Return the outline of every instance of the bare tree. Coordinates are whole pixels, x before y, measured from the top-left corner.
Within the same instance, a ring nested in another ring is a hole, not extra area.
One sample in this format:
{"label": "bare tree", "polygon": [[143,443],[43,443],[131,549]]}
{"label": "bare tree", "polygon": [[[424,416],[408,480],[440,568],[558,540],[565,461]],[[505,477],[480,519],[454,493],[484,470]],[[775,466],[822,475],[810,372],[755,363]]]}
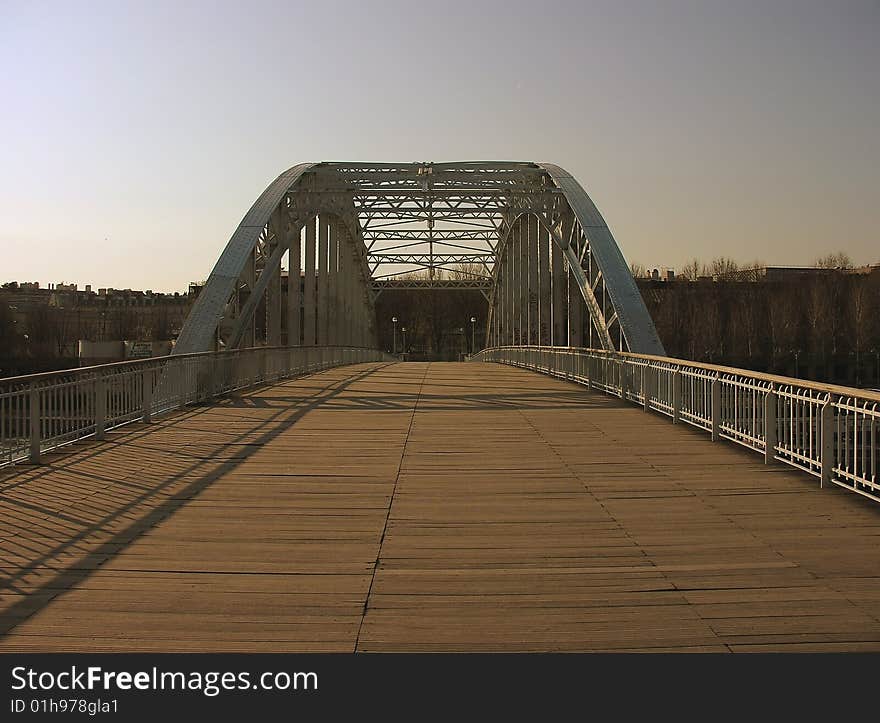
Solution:
{"label": "bare tree", "polygon": [[817,258],[814,264],[816,268],[831,269],[849,269],[853,268],[853,263],[851,257],[846,253],[842,251],[828,254],[824,256]]}
{"label": "bare tree", "polygon": [[696,281],[702,274],[703,267],[700,261],[696,258],[685,264],[681,271],[680,275],[684,278],[690,281]]}
{"label": "bare tree", "polygon": [[648,278],[648,271],[646,266],[637,262],[632,262],[630,265],[630,269],[631,273],[634,278]]}
{"label": "bare tree", "polygon": [[718,278],[723,278],[728,277],[738,272],[739,266],[737,262],[730,258],[721,256],[712,260],[710,267],[710,272],[713,277]]}

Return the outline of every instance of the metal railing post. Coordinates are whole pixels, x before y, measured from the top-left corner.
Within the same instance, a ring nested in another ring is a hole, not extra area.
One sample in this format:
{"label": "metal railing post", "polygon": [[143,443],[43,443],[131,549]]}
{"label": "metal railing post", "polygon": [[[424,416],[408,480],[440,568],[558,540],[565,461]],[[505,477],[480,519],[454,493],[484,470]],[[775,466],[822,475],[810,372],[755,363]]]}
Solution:
{"label": "metal railing post", "polygon": [[764,398],[764,433],[765,447],[764,454],[765,464],[770,464],[774,462],[777,442],[777,397],[775,384],[772,384]]}
{"label": "metal railing post", "polygon": [[834,456],[834,397],[830,393],[827,400],[822,407],[820,417],[820,461],[821,465],[820,488],[831,482],[833,474]]}
{"label": "metal railing post", "polygon": [[95,438],[103,441],[105,434],[107,403],[107,386],[105,376],[99,376],[95,381],[94,387],[95,391],[95,398],[94,402],[95,414]]}
{"label": "metal railing post", "polygon": [[628,395],[628,391],[626,369],[626,362],[624,359],[620,359],[618,364],[619,370],[619,381],[620,397],[622,400],[626,400]]}
{"label": "metal railing post", "polygon": [[713,442],[720,440],[720,431],[722,411],[721,408],[722,404],[721,393],[721,378],[716,374],[711,383],[711,438]]}
{"label": "metal railing post", "polygon": [[142,388],[143,406],[142,418],[143,422],[147,423],[151,422],[152,400],[152,368],[147,368],[142,373]]}
{"label": "metal railing post", "polygon": [[34,464],[39,464],[40,460],[41,444],[40,416],[40,399],[39,390],[35,383],[31,383],[29,389],[29,435],[30,439],[29,458],[30,462]]}
{"label": "metal railing post", "polygon": [[210,372],[209,385],[207,397],[209,400],[218,397],[218,380],[219,376],[218,369],[220,365],[219,359],[216,355],[212,355],[210,363]]}
{"label": "metal railing post", "polygon": [[676,368],[672,375],[672,421],[674,425],[680,422],[682,394],[681,393],[681,386],[682,377],[680,368]]}
{"label": "metal railing post", "polygon": [[651,392],[650,388],[651,384],[651,367],[647,364],[643,365],[642,378],[642,386],[643,408],[646,413],[650,410],[650,396]]}
{"label": "metal railing post", "polygon": [[179,402],[178,409],[183,410],[186,406],[189,391],[187,387],[187,369],[189,361],[184,358],[179,365],[179,372],[177,376],[178,382]]}

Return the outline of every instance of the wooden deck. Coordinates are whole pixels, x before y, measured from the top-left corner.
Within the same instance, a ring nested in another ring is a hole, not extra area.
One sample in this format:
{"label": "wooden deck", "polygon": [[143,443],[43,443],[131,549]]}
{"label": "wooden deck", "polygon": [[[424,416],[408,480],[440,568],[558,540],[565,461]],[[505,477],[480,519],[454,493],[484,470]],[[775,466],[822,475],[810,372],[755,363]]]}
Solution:
{"label": "wooden deck", "polygon": [[347,367],[273,386],[145,425],[111,433],[106,443],[79,444],[40,467],[19,467],[0,475],[0,651],[401,651],[405,650],[636,651],[880,650],[880,506],[838,489],[819,490],[816,478],[779,466],[764,467],[761,457],[584,388],[497,364],[409,363]]}

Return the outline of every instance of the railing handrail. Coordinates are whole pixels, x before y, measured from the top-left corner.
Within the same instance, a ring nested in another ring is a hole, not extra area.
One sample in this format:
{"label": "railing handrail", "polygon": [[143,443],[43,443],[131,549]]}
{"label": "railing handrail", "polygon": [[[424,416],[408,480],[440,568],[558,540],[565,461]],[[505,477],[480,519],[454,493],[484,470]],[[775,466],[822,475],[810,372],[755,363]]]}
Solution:
{"label": "railing handrail", "polygon": [[155,356],[137,359],[131,359],[79,367],[70,367],[65,369],[6,377],[0,377],[0,384],[16,384],[20,383],[27,384],[48,379],[55,376],[93,373],[97,371],[119,368],[130,368],[149,363],[156,363],[165,360],[179,360],[218,355],[232,355],[261,350],[316,349],[343,348],[347,349],[376,350],[372,347],[364,347],[352,345],[337,344],[335,345],[299,345],[287,346],[283,345],[247,347],[181,354],[174,354]]}
{"label": "railing handrail", "polygon": [[749,377],[757,380],[770,382],[779,385],[796,386],[843,397],[857,397],[880,402],[880,392],[856,387],[849,387],[812,381],[800,378],[777,375],[740,368],[693,361],[679,358],[640,354],[582,347],[538,346],[509,346],[488,347],[473,355],[473,359],[485,352],[496,350],[521,349],[586,352],[611,358],[623,358],[638,359],[689,367],[726,374],[732,374]]}

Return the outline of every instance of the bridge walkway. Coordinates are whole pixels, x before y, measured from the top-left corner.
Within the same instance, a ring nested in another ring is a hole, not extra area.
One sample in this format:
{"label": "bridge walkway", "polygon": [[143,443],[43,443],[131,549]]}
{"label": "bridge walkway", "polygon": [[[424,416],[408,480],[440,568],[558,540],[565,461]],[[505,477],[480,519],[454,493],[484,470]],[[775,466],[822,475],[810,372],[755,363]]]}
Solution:
{"label": "bridge walkway", "polygon": [[259,389],[153,422],[110,432],[105,443],[80,443],[38,467],[19,466],[0,475],[0,651],[400,651],[405,650],[626,651],[880,650],[880,513],[874,503],[837,489],[819,489],[815,478],[781,466],[766,466],[751,453],[582,387],[519,369],[490,364],[402,363],[349,366]]}

